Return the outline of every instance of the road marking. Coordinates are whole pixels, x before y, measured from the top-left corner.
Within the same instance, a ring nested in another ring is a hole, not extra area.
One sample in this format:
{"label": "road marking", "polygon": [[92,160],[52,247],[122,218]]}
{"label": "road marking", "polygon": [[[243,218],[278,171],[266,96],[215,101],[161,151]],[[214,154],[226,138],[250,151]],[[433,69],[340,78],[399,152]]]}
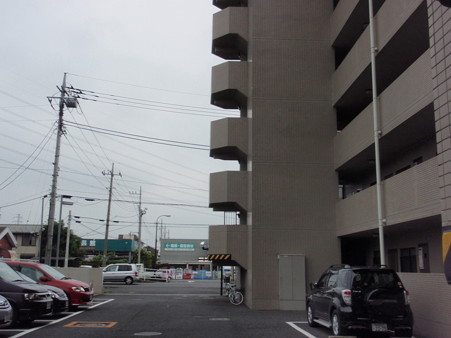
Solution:
{"label": "road marking", "polygon": [[[80,312],[76,312],[69,315],[56,320],[52,321],[45,325],[27,330],[20,333],[16,335],[9,337],[12,338],[17,338],[32,332],[48,326],[53,325],[67,319],[82,313],[85,311],[78,311]],[[105,304],[114,300],[115,299],[108,299],[104,301],[93,306],[88,307],[89,309],[94,308],[100,305]]]}
{"label": "road marking", "polygon": [[307,324],[307,322],[285,322],[296,330],[303,334],[305,336],[309,338],[317,338],[317,337],[302,329],[298,326],[295,324]]}
{"label": "road marking", "polygon": [[63,326],[66,327],[83,327],[94,328],[92,327],[99,328],[110,328],[116,325],[119,322],[97,322],[79,321],[74,321],[76,322],[72,322],[66,325]]}

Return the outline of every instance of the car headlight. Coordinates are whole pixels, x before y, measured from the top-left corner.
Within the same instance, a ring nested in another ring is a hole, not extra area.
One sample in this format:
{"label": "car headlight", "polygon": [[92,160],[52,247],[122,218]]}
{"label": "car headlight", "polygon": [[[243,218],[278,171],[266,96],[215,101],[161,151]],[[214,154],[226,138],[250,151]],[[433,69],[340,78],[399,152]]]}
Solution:
{"label": "car headlight", "polygon": [[84,288],[79,286],[74,286],[76,287],[72,287],[72,290],[78,292],[85,292]]}
{"label": "car headlight", "polygon": [[37,293],[25,293],[24,296],[25,299],[28,300],[34,300],[38,299],[38,297]]}
{"label": "car headlight", "polygon": [[0,300],[0,308],[7,308],[9,306],[9,302],[5,299],[4,300]]}
{"label": "car headlight", "polygon": [[56,293],[50,290],[49,289],[50,296],[54,299],[59,297],[60,296]]}

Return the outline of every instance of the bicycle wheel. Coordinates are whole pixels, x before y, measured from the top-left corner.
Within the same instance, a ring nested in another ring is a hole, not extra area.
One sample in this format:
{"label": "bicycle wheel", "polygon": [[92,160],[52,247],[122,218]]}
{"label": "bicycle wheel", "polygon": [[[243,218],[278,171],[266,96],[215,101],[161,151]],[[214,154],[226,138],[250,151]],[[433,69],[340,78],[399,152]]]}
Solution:
{"label": "bicycle wheel", "polygon": [[239,305],[244,301],[244,297],[242,293],[239,291],[235,291],[229,295],[229,299],[232,304],[235,305]]}

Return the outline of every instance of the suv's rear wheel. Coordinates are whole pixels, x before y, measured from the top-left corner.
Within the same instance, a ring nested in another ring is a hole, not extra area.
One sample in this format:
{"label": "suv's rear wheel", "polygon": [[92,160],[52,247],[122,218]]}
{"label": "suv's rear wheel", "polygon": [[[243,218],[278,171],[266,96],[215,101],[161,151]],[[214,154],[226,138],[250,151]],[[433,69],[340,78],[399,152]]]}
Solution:
{"label": "suv's rear wheel", "polygon": [[336,309],[332,313],[331,318],[331,322],[332,326],[331,326],[333,334],[336,336],[343,336],[347,334],[347,329],[342,326],[339,313]]}
{"label": "suv's rear wheel", "polygon": [[133,284],[133,278],[131,277],[126,277],[124,281],[125,281],[125,284],[129,285]]}
{"label": "suv's rear wheel", "polygon": [[314,320],[313,311],[310,305],[310,303],[307,308],[307,319],[309,326],[314,327],[318,326],[318,325]]}

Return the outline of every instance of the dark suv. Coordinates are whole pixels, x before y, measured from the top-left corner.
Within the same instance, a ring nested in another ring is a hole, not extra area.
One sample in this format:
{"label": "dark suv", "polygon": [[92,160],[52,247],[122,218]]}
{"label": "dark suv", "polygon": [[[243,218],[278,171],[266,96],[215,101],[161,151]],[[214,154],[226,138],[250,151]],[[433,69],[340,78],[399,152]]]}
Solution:
{"label": "dark suv", "polygon": [[347,335],[348,330],[362,330],[374,332],[383,332],[394,331],[397,337],[411,337],[413,328],[413,316],[410,308],[408,294],[395,271],[382,266],[372,267],[352,267],[348,265],[334,265],[325,271],[317,283],[311,284],[311,291],[307,297],[307,315],[309,325],[313,327],[319,324],[331,328],[335,336]]}

